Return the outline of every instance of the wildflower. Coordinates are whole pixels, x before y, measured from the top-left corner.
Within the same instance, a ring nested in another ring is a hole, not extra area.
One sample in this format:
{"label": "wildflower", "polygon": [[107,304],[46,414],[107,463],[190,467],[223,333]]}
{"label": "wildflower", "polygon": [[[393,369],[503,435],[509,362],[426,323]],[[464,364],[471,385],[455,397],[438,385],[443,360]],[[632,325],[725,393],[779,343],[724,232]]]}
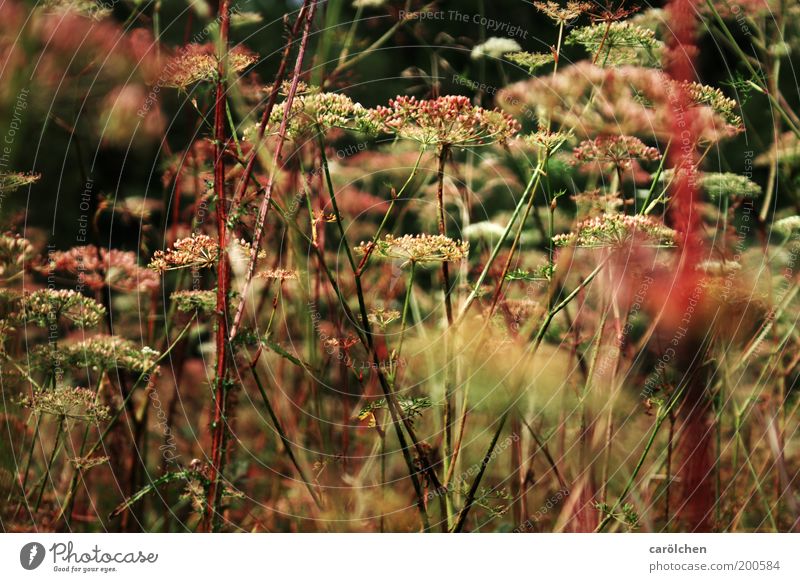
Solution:
{"label": "wildflower", "polygon": [[[552,120],[587,137],[601,134],[611,134],[667,137],[671,136],[675,96],[681,85],[659,70],[645,67],[625,66],[605,69],[585,61],[560,70],[556,75],[515,83],[498,92],[498,102],[505,111],[525,117],[533,110],[542,121]],[[708,143],[737,134],[743,127],[740,118],[730,116],[730,102],[711,98],[711,88],[694,89],[693,106],[698,129],[698,140]]]}
{"label": "wildflower", "polygon": [[574,245],[580,247],[594,248],[605,247],[616,247],[631,242],[635,239],[647,246],[673,246],[676,235],[674,231],[649,216],[635,215],[612,214],[592,218],[579,222],[575,232],[552,237],[555,246],[565,246]]}
{"label": "wildflower", "polygon": [[198,311],[206,314],[210,314],[214,312],[216,308],[216,292],[205,290],[187,290],[185,291],[179,291],[172,293],[171,298],[176,304],[178,311],[185,313],[189,313]]}
{"label": "wildflower", "polygon": [[[711,200],[716,202],[726,197],[730,199],[753,198],[758,197],[763,193],[760,186],[745,176],[733,173],[703,172],[695,172],[692,176],[692,181],[706,192]],[[675,173],[674,169],[669,169],[662,172],[660,180],[668,182],[673,180]]]}
{"label": "wildflower", "polygon": [[555,152],[563,145],[572,138],[572,132],[553,131],[543,128],[536,132],[523,137],[523,141],[527,144],[535,148],[543,150],[548,154]]}
{"label": "wildflower", "polygon": [[52,390],[39,392],[33,396],[23,397],[21,402],[23,406],[30,408],[39,414],[47,414],[63,418],[93,423],[108,420],[110,416],[110,411],[108,407],[102,405],[97,402],[97,395],[93,390],[77,387],[58,387]]}
{"label": "wildflower", "polygon": [[592,8],[592,4],[588,2],[583,2],[574,0],[570,0],[563,6],[554,1],[550,0],[545,2],[534,2],[534,6],[541,12],[550,18],[554,22],[559,25],[566,25],[572,22],[588,11]]}
{"label": "wildflower", "polygon": [[[657,39],[653,30],[638,26],[629,22],[614,22],[609,24],[599,23],[575,29],[570,33],[565,42],[569,45],[580,44],[594,57],[595,61],[603,65],[641,64],[643,66],[655,66],[659,64],[664,46],[663,42]],[[601,50],[603,55],[597,56]]]}
{"label": "wildflower", "polygon": [[170,270],[185,268],[211,268],[216,264],[219,248],[217,241],[206,235],[196,233],[189,237],[177,240],[174,244],[172,249],[165,251],[156,251],[148,268],[160,273]]}
{"label": "wildflower", "polygon": [[86,245],[50,254],[50,261],[38,270],[43,271],[47,270],[65,272],[77,277],[79,283],[93,290],[100,290],[106,287],[124,292],[145,291],[158,287],[159,282],[155,274],[140,266],[137,261],[137,255],[132,252],[101,248],[91,245]]}
{"label": "wildflower", "polygon": [[639,139],[633,136],[601,136],[592,140],[586,140],[580,143],[574,150],[573,154],[576,162],[583,164],[597,164],[602,169],[631,169],[633,159],[652,161],[660,159],[661,155],[658,149],[647,146]]}
{"label": "wildflower", "polygon": [[45,328],[62,318],[81,328],[93,327],[99,324],[106,312],[105,308],[96,301],[73,290],[63,290],[43,289],[34,292],[23,294],[19,304],[19,311],[15,318],[18,323],[29,323]]}
{"label": "wildflower", "polygon": [[486,57],[498,59],[507,53],[514,53],[521,51],[521,47],[517,42],[512,39],[496,37],[491,37],[484,42],[474,47],[471,52],[471,58],[474,60],[479,60]]}
{"label": "wildflower", "polygon": [[463,147],[471,147],[489,144],[497,141],[502,142],[512,137],[519,131],[520,125],[510,116],[497,110],[487,110],[480,107],[473,106],[467,97],[450,95],[430,100],[419,100],[414,97],[399,96],[390,102],[389,107],[378,107],[376,111],[385,131],[394,134],[403,139],[409,139],[425,145],[445,145]]}
{"label": "wildflower", "polygon": [[[139,347],[133,342],[118,336],[99,335],[74,344],[70,344],[60,349],[58,354],[48,354],[39,350],[36,355],[47,366],[60,362],[76,368],[88,368],[94,371],[105,371],[119,368],[137,372],[146,372],[155,366],[159,353],[148,347]],[[53,362],[57,357],[59,362]]]}
{"label": "wildflower", "polygon": [[696,82],[690,82],[682,84],[693,102],[702,105],[707,105],[724,119],[727,124],[734,126],[738,126],[742,124],[742,118],[735,113],[738,107],[738,103],[733,99],[726,97],[720,89],[712,87]]}
{"label": "wildflower", "polygon": [[[385,236],[383,240],[376,243],[374,253],[381,258],[404,260],[403,266],[409,263],[419,264],[449,262],[457,262],[465,259],[468,255],[469,243],[451,239],[443,235],[432,235],[422,234],[397,237],[390,234]],[[370,248],[370,243],[363,242],[354,249],[358,254],[366,254]]]}
{"label": "wildflower", "polygon": [[387,310],[381,307],[372,309],[368,315],[368,321],[384,329],[392,322],[400,318],[401,315],[399,311],[393,310]]}
{"label": "wildflower", "polygon": [[[326,93],[315,91],[311,91],[304,95],[298,95],[293,99],[291,112],[288,119],[287,134],[294,138],[312,135],[318,131],[324,131],[334,128],[347,129],[369,134],[377,132],[377,127],[374,112],[366,109],[361,105],[352,101],[349,97],[339,93]],[[270,122],[275,126],[279,125],[283,117],[286,106],[285,102],[273,108]]]}
{"label": "wildflower", "polygon": [[794,233],[800,230],[800,216],[795,215],[787,217],[778,220],[773,223],[773,230],[786,236],[790,236]]}
{"label": "wildflower", "polygon": [[0,276],[11,276],[21,271],[24,264],[32,259],[34,255],[34,250],[32,245],[27,239],[14,234],[9,233],[5,234],[0,234]]}
{"label": "wildflower", "polygon": [[[205,46],[189,45],[177,56],[172,59],[166,64],[163,74],[163,78],[167,86],[183,89],[200,81],[216,81],[218,72],[219,62],[213,51],[213,47],[209,45]],[[258,57],[241,47],[235,47],[228,54],[228,70],[232,73],[239,73],[257,61]]]}
{"label": "wildflower", "polygon": [[38,174],[17,172],[0,172],[0,191],[2,193],[15,191],[19,188],[32,184],[38,181],[42,177]]}
{"label": "wildflower", "polygon": [[510,52],[505,54],[506,59],[527,69],[529,74],[533,74],[538,69],[553,62],[555,57],[552,53],[533,53],[525,51],[520,51],[518,52]]}
{"label": "wildflower", "polygon": [[278,280],[282,282],[286,280],[292,280],[297,279],[298,274],[297,271],[292,270],[280,269],[270,269],[259,273],[256,275],[258,278]]}

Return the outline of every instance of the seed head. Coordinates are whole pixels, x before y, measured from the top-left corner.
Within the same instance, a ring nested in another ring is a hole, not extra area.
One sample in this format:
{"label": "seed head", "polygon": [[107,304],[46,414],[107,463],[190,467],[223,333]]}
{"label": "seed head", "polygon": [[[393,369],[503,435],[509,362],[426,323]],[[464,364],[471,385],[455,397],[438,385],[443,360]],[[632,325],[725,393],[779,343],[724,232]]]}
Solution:
{"label": "seed head", "polygon": [[645,246],[674,246],[676,234],[674,230],[667,227],[649,216],[635,215],[612,214],[592,218],[579,222],[574,232],[553,237],[553,242],[555,246],[563,247],[572,245],[589,248],[619,247],[635,241]]}
{"label": "seed head", "polygon": [[[436,235],[418,234],[399,237],[387,234],[383,240],[377,242],[373,254],[378,258],[403,260],[403,265],[411,263],[421,265],[429,263],[456,262],[467,259],[470,243],[454,240],[442,235]],[[363,242],[354,249],[358,254],[366,254],[370,247],[370,243]]]}
{"label": "seed head", "polygon": [[174,244],[172,249],[165,251],[156,251],[148,268],[160,273],[170,270],[185,268],[210,268],[214,266],[218,257],[219,247],[218,242],[206,235],[196,233],[189,237],[177,240]]}

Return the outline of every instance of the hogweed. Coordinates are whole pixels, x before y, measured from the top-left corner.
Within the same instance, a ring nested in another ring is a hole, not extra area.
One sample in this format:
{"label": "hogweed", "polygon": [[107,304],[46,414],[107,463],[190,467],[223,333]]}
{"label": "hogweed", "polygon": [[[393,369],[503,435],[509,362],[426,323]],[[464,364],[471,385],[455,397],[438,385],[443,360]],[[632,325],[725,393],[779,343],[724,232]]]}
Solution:
{"label": "hogweed", "polygon": [[497,37],[491,37],[484,42],[473,47],[470,55],[472,60],[479,60],[483,58],[490,58],[497,59],[501,58],[508,53],[517,53],[521,50],[521,46],[513,39]]}
{"label": "hogweed", "polygon": [[505,54],[506,59],[527,69],[528,73],[532,75],[538,69],[554,62],[556,57],[551,53],[533,53],[526,51],[519,51],[517,52],[510,52]]}
{"label": "hogweed", "polygon": [[58,387],[52,390],[42,391],[30,396],[21,398],[21,404],[39,414],[44,414],[91,423],[101,422],[110,419],[110,411],[108,407],[102,405],[97,402],[97,395],[93,390],[77,387]]}
{"label": "hogweed", "polygon": [[86,245],[52,253],[47,263],[39,268],[40,271],[52,270],[67,273],[76,277],[80,283],[95,291],[101,290],[106,287],[122,292],[147,291],[159,287],[158,277],[151,271],[139,265],[136,253],[113,249],[99,248],[92,245]]}
{"label": "hogweed", "polygon": [[[287,133],[290,137],[297,138],[313,136],[317,131],[326,131],[333,128],[353,130],[363,133],[372,134],[377,131],[377,121],[374,112],[353,101],[344,94],[323,92],[312,90],[308,93],[295,96],[288,119]],[[275,128],[276,133],[283,117],[286,103],[276,105],[272,112],[270,122]]]}
{"label": "hogweed", "polygon": [[657,39],[653,30],[647,29],[628,22],[614,22],[609,24],[599,23],[573,30],[565,41],[567,45],[581,45],[593,56],[595,61],[602,66],[611,65],[624,65],[639,64],[643,66],[655,66],[659,64],[664,47],[664,43]]}
{"label": "hogweed", "polygon": [[563,6],[557,2],[549,0],[547,1],[538,1],[533,3],[536,8],[550,18],[556,24],[562,26],[570,24],[582,15],[592,9],[592,3],[574,0],[570,0]]}
{"label": "hogweed", "polygon": [[594,139],[582,141],[574,150],[573,155],[576,163],[585,164],[597,164],[602,170],[613,169],[627,170],[632,168],[633,160],[655,161],[660,159],[661,155],[658,149],[648,146],[635,136],[601,136]]}
{"label": "hogweed", "polygon": [[456,262],[466,259],[469,251],[469,243],[455,240],[443,235],[430,235],[426,234],[406,235],[399,237],[390,234],[376,242],[373,251],[371,242],[363,242],[355,248],[356,253],[364,255],[371,251],[377,258],[402,260],[404,265],[412,263],[419,265],[433,263]]}
{"label": "hogweed", "polygon": [[32,324],[45,328],[61,319],[65,319],[75,326],[81,328],[94,327],[98,325],[105,315],[106,309],[96,301],[73,290],[62,290],[44,289],[22,295],[19,304],[19,311],[13,320],[22,324]]}
{"label": "hogweed", "polygon": [[676,232],[650,216],[636,215],[610,214],[584,220],[579,222],[574,232],[553,236],[553,244],[558,247],[574,246],[589,248],[617,247],[631,243],[635,241],[643,246],[674,246],[676,238]]}
{"label": "hogweed", "polygon": [[185,290],[172,293],[171,298],[175,303],[177,310],[183,313],[191,313],[199,311],[204,314],[213,314],[216,309],[216,291],[210,290]]}
{"label": "hogweed", "polygon": [[[185,89],[194,84],[203,81],[216,81],[218,76],[219,60],[213,53],[213,47],[209,45],[190,45],[183,49],[182,53],[167,62],[162,75],[165,85],[181,89]],[[257,61],[258,57],[242,47],[236,47],[228,53],[228,72],[233,73],[239,73]]]}
{"label": "hogweed", "polygon": [[215,266],[219,252],[219,243],[206,234],[194,234],[190,237],[180,239],[175,242],[172,248],[165,251],[156,251],[148,267],[156,272],[163,273],[170,270],[188,268],[211,268]]}
{"label": "hogweed", "polygon": [[506,141],[517,133],[522,126],[509,115],[497,110],[489,110],[473,105],[467,97],[451,95],[429,100],[419,100],[414,97],[399,96],[391,101],[388,107],[379,106],[376,110],[383,130],[398,137],[415,141],[427,146],[444,146],[473,147]]}

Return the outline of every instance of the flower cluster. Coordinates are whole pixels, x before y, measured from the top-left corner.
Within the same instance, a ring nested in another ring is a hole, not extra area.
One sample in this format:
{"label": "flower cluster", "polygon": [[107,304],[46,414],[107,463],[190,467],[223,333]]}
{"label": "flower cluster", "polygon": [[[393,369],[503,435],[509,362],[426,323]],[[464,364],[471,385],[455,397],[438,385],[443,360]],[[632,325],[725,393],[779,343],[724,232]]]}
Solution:
{"label": "flower cluster", "polygon": [[574,245],[580,247],[594,248],[603,247],[617,247],[636,240],[645,246],[673,246],[675,242],[676,232],[649,216],[637,215],[610,214],[592,218],[579,222],[575,232],[552,237],[555,246],[563,247]]}
{"label": "flower cluster", "polygon": [[106,311],[104,307],[94,300],[83,295],[73,290],[42,289],[23,295],[20,300],[18,312],[14,320],[22,324],[31,324],[45,328],[62,318],[68,321],[73,325],[80,328],[94,327],[98,325],[104,316]]}
{"label": "flower cluster", "polygon": [[800,216],[792,215],[775,221],[772,226],[773,230],[786,236],[789,236],[796,232],[800,231]]}
{"label": "flower cluster", "polygon": [[[463,260],[468,256],[469,246],[468,242],[457,241],[443,235],[432,235],[422,234],[397,237],[390,234],[375,244],[374,254],[380,258],[402,260],[404,265],[410,263],[421,265],[426,263],[457,262]],[[358,254],[366,254],[371,248],[371,243],[363,242],[354,249]]]}
{"label": "flower cluster", "polygon": [[399,311],[393,310],[387,310],[381,307],[372,309],[368,315],[368,321],[376,325],[382,329],[384,329],[392,322],[400,318],[401,315]]}
{"label": "flower cluster", "polygon": [[696,82],[688,82],[683,84],[684,90],[686,90],[691,100],[696,104],[709,106],[716,113],[721,116],[726,123],[732,126],[741,126],[743,122],[742,119],[736,112],[739,106],[736,100],[729,98],[718,88],[712,87]]}
{"label": "flower cluster", "polygon": [[39,174],[16,172],[0,172],[0,192],[11,192],[17,190],[17,189],[37,182],[40,178]]}
{"label": "flower cluster", "polygon": [[[213,47],[209,45],[199,46],[195,44],[184,48],[182,52],[167,63],[162,74],[165,85],[182,89],[201,81],[216,81],[218,73],[219,60],[213,53]],[[233,73],[239,73],[257,61],[258,57],[241,47],[235,47],[228,54],[228,70]]]}
{"label": "flower cluster", "polygon": [[25,263],[33,258],[34,254],[34,250],[32,245],[27,239],[14,234],[0,234],[0,276],[9,277],[21,271]]}
{"label": "flower cluster", "polygon": [[376,111],[384,130],[401,138],[413,140],[425,145],[445,145],[463,147],[471,147],[504,141],[514,136],[520,130],[520,125],[511,116],[496,110],[489,110],[479,107],[473,106],[467,97],[451,95],[429,100],[419,100],[414,97],[399,96],[390,101],[389,107],[378,107]]}
{"label": "flower cluster", "polygon": [[564,7],[552,0],[543,1],[538,1],[533,3],[536,8],[547,16],[554,22],[559,25],[566,25],[572,22],[593,8],[591,2],[585,2],[574,0],[569,0]]}
{"label": "flower cluster", "polygon": [[644,66],[655,66],[659,64],[664,46],[663,42],[657,39],[653,30],[641,27],[629,22],[613,22],[608,24],[599,23],[573,30],[566,40],[566,44],[571,45],[577,44],[582,46],[602,65],[640,64]]}
{"label": "flower cluster", "polygon": [[491,37],[484,42],[474,47],[471,52],[471,58],[474,60],[479,60],[483,58],[493,58],[497,59],[501,58],[508,53],[516,53],[521,51],[521,46],[513,39],[497,37]]}
{"label": "flower cluster", "polygon": [[551,53],[533,53],[525,51],[518,51],[505,54],[506,59],[523,67],[527,70],[529,74],[533,74],[535,71],[544,66],[554,62],[554,55]]}
{"label": "flower cluster", "polygon": [[[582,62],[560,70],[556,75],[530,79],[510,85],[498,93],[498,101],[503,109],[515,115],[526,116],[533,110],[542,121],[554,121],[583,135],[613,134],[666,137],[671,136],[674,106],[680,85],[662,71],[647,67],[625,66],[605,69],[587,62]],[[731,103],[712,88],[689,86],[697,132],[697,139],[703,142],[715,142],[738,133],[742,128],[741,118],[730,116]]]}
{"label": "flower cluster", "polygon": [[20,401],[22,405],[32,409],[39,414],[47,414],[63,418],[83,421],[92,423],[107,420],[111,417],[109,408],[98,403],[96,393],[88,389],[77,387],[58,387],[52,390],[42,391],[32,396],[23,397]]}
{"label": "flower cluster", "polygon": [[286,280],[292,280],[297,279],[298,275],[297,271],[277,268],[275,269],[269,269],[261,272],[256,275],[258,278],[276,280],[282,282]]}
{"label": "flower cluster", "polygon": [[198,311],[205,314],[210,314],[214,312],[216,308],[216,292],[207,290],[185,290],[172,293],[171,298],[175,303],[177,310],[183,313],[192,313]]}
{"label": "flower cluster", "polygon": [[[377,124],[374,112],[353,101],[344,94],[338,93],[319,92],[315,90],[302,95],[298,95],[294,98],[288,120],[287,131],[288,135],[295,138],[309,136],[318,131],[324,131],[334,128],[347,129],[370,134],[377,132]],[[273,126],[277,127],[282,120],[286,106],[285,102],[273,108],[270,121]]]}
{"label": "flower cluster", "polygon": [[523,137],[523,141],[528,145],[536,149],[543,150],[548,154],[552,154],[573,137],[571,132],[553,131],[543,128],[536,132]]}
{"label": "flower cluster", "polygon": [[[706,192],[710,200],[715,202],[725,198],[732,199],[755,198],[762,195],[762,187],[745,176],[733,173],[723,172],[691,172],[690,181]],[[662,172],[660,179],[667,183],[674,181],[675,169],[669,169]]]}
{"label": "flower cluster", "polygon": [[210,268],[215,266],[219,251],[219,245],[217,241],[206,235],[196,233],[189,237],[177,240],[174,244],[172,249],[165,251],[156,251],[148,268],[160,273],[172,270],[186,268]]}
{"label": "flower cluster", "polygon": [[139,347],[133,342],[118,336],[99,335],[64,347],[59,347],[59,352],[55,353],[46,346],[41,346],[34,351],[35,358],[46,368],[52,368],[59,367],[63,364],[76,368],[90,369],[94,371],[106,371],[119,368],[137,372],[145,372],[151,370],[157,362],[158,352],[148,347]]}
{"label": "flower cluster", "polygon": [[613,214],[619,212],[624,203],[624,201],[618,192],[608,193],[598,189],[593,190],[576,194],[571,197],[575,202],[579,216],[595,216],[601,214]]}
{"label": "flower cluster", "polygon": [[583,164],[597,164],[602,170],[615,169],[622,169],[626,170],[631,168],[633,160],[640,160],[653,161],[661,158],[661,154],[657,148],[647,146],[639,139],[633,136],[601,136],[591,140],[582,141],[573,151],[575,162]]}
{"label": "flower cluster", "polygon": [[80,283],[93,290],[100,290],[106,287],[122,292],[145,291],[157,288],[159,284],[158,277],[152,272],[140,266],[137,261],[137,255],[133,252],[102,248],[91,245],[87,245],[52,253],[47,264],[39,269],[67,273],[77,277]]}

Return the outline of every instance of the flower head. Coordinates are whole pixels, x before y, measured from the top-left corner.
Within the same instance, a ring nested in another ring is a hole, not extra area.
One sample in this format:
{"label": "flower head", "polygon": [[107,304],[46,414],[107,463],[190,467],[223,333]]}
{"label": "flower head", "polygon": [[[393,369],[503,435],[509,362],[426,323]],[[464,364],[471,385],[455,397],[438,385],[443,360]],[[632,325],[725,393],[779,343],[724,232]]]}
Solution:
{"label": "flower head", "polygon": [[516,52],[510,52],[505,54],[506,59],[527,69],[529,74],[533,74],[535,71],[544,66],[554,62],[554,55],[551,53],[533,53],[525,51],[520,51]]}
{"label": "flower head", "polygon": [[593,56],[595,61],[603,65],[640,64],[644,66],[654,66],[659,64],[664,46],[663,42],[657,39],[653,30],[638,26],[629,22],[612,22],[610,23],[598,23],[573,30],[566,39],[566,44],[571,45],[578,44],[582,46]]}
{"label": "flower head", "polygon": [[208,290],[186,290],[172,293],[171,298],[175,303],[178,311],[185,313],[200,312],[206,314],[212,314],[216,309],[216,292]]}
{"label": "flower head", "polygon": [[158,356],[158,352],[146,346],[140,347],[133,342],[118,336],[98,335],[77,343],[67,345],[60,356],[64,362],[77,368],[89,368],[93,370],[112,370],[116,368],[125,369],[136,372],[146,372],[155,366]]}
{"label": "flower head", "polygon": [[572,245],[589,248],[618,247],[635,241],[646,246],[674,246],[676,232],[649,216],[637,215],[612,214],[592,218],[579,222],[574,233],[558,235],[552,238],[555,246],[568,246]]}
{"label": "flower head", "polygon": [[277,280],[281,282],[288,280],[292,280],[297,279],[298,275],[297,271],[277,268],[275,269],[271,269],[261,272],[256,275],[259,278]]}
{"label": "flower head", "polygon": [[53,253],[49,256],[49,261],[38,270],[52,270],[76,276],[79,282],[93,290],[100,290],[106,287],[125,292],[150,290],[158,287],[159,281],[155,274],[138,264],[137,255],[133,252],[102,248],[87,245]]}
{"label": "flower head", "polygon": [[[213,51],[213,45],[189,45],[182,50],[180,54],[171,59],[165,66],[162,76],[167,86],[185,89],[189,86],[201,81],[216,81],[218,73],[219,61]],[[228,53],[228,70],[233,73],[239,73],[257,61],[258,57],[242,47],[235,47]]]}
{"label": "flower head", "polygon": [[[375,114],[358,103],[353,102],[349,97],[340,93],[319,92],[318,90],[310,90],[305,94],[297,95],[293,100],[288,122],[287,133],[294,138],[312,135],[317,131],[325,131],[333,128],[346,129],[367,133],[375,133],[377,129]],[[282,120],[286,106],[285,102],[275,107],[272,112],[271,119],[271,124],[277,127]]]}
{"label": "flower head", "polygon": [[15,318],[16,322],[33,324],[45,328],[62,318],[79,328],[93,327],[99,324],[106,312],[105,308],[96,301],[73,290],[42,289],[23,295],[20,300],[18,313]]}
{"label": "flower head", "polygon": [[156,251],[150,264],[149,268],[160,273],[170,270],[185,268],[209,268],[215,266],[219,251],[219,245],[217,241],[206,235],[200,234],[194,234],[190,237],[180,239],[175,242],[172,249],[165,251]]}
{"label": "flower head", "polygon": [[368,315],[368,320],[382,329],[384,329],[391,323],[401,317],[400,312],[395,310],[387,310],[384,308],[381,307],[377,308],[373,308]]}
{"label": "flower head", "polygon": [[616,168],[621,169],[630,169],[634,159],[653,161],[661,158],[661,154],[657,148],[647,146],[639,139],[633,136],[601,136],[592,140],[586,140],[582,142],[575,148],[573,153],[575,161],[582,164],[597,164],[602,169]]}
{"label": "flower head", "polygon": [[21,404],[41,414],[47,414],[59,417],[88,422],[95,422],[108,420],[110,416],[109,408],[98,403],[97,395],[94,391],[84,388],[58,387],[52,390],[43,391],[31,396],[23,398]]}
{"label": "flower head", "polygon": [[521,50],[521,46],[513,39],[497,37],[491,37],[484,42],[474,47],[471,52],[471,59],[476,60],[488,57],[498,59],[502,57],[507,53],[516,53]]}
{"label": "flower head", "polygon": [[[384,239],[375,243],[374,255],[382,259],[402,259],[404,265],[410,263],[420,265],[428,263],[455,262],[463,260],[468,256],[469,246],[468,242],[457,241],[443,235],[435,235],[419,234],[417,235],[405,235],[401,237],[386,235]],[[358,254],[365,254],[369,251],[371,243],[363,242],[354,249]]]}
{"label": "flower head", "polygon": [[0,172],[0,192],[11,192],[17,190],[17,189],[37,182],[41,178],[40,174],[16,172]]}
{"label": "flower head", "polygon": [[0,276],[10,276],[15,274],[22,270],[24,264],[32,259],[34,255],[34,250],[32,244],[26,239],[15,234],[0,234]]}
{"label": "flower head", "polygon": [[570,0],[563,5],[551,0],[546,1],[540,1],[534,2],[534,6],[557,24],[562,25],[568,24],[575,20],[592,8],[592,4],[588,2],[583,2],[574,0]]}
{"label": "flower head", "polygon": [[497,110],[487,110],[480,107],[473,106],[467,97],[451,95],[429,100],[419,100],[414,97],[399,96],[390,101],[389,107],[380,107],[376,110],[384,130],[404,139],[409,139],[427,145],[445,145],[463,147],[474,147],[507,140],[519,131],[520,125],[510,116]]}

